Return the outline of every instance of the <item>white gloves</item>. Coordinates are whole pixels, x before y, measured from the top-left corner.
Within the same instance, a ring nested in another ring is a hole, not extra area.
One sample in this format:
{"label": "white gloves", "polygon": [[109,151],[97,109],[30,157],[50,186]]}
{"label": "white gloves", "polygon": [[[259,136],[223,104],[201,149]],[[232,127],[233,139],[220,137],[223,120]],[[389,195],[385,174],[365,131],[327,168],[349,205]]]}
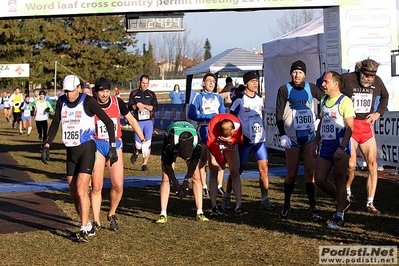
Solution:
{"label": "white gloves", "polygon": [[148,154],[149,152],[148,141],[147,141],[143,143],[141,148],[142,150],[142,155],[144,159]]}
{"label": "white gloves", "polygon": [[286,135],[284,135],[280,137],[280,144],[283,148],[290,149],[292,144],[290,138]]}

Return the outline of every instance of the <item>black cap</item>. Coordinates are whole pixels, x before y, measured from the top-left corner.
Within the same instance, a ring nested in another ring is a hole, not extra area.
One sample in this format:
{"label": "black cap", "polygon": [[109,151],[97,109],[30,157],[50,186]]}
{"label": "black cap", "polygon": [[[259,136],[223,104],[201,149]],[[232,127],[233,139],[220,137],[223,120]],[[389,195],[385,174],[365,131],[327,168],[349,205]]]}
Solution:
{"label": "black cap", "polygon": [[250,71],[251,72],[246,72],[243,77],[243,81],[245,85],[246,84],[251,80],[254,79],[258,79],[258,75],[254,72]]}
{"label": "black cap", "polygon": [[44,90],[40,90],[39,95],[46,95],[46,92]]}
{"label": "black cap", "polygon": [[303,61],[299,60],[292,63],[290,73],[291,73],[296,70],[300,70],[304,72],[305,76],[306,74],[306,65]]}
{"label": "black cap", "polygon": [[103,90],[110,90],[111,88],[111,83],[107,78],[101,77],[97,79],[96,78],[95,84],[95,88],[94,86],[95,92],[97,92]]}

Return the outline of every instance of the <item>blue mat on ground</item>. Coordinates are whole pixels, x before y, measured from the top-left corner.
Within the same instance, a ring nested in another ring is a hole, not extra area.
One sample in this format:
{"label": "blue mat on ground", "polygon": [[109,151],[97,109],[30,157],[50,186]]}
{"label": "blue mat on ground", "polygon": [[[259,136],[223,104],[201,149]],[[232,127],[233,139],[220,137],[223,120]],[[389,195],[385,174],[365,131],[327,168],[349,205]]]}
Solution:
{"label": "blue mat on ground", "polygon": [[[26,182],[4,183],[0,183],[0,193],[13,192],[43,191],[44,190],[59,190],[57,191],[69,190],[69,187],[65,179],[61,181],[47,182]],[[159,186],[161,183],[161,176],[131,176],[129,177],[125,177],[124,182],[124,187]],[[272,168],[269,168],[269,177],[284,177],[286,174],[286,167],[276,167]],[[241,174],[241,178],[245,179],[254,178],[259,178],[259,173],[257,169],[247,170]],[[110,188],[111,184],[109,178],[104,178],[104,188]],[[185,174],[177,174],[176,176],[179,181],[183,181]],[[303,166],[299,167],[298,175],[303,175]],[[227,180],[229,173],[227,169],[224,175],[224,179]]]}

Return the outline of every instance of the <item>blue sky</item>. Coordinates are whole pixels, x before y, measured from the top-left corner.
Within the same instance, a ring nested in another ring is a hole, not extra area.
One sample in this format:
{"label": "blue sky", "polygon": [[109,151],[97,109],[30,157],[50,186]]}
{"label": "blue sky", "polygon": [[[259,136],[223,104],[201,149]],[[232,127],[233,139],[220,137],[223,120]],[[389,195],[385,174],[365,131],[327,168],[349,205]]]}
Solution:
{"label": "blue sky", "polygon": [[[212,55],[214,56],[228,49],[239,47],[250,51],[254,49],[258,50],[262,50],[262,43],[269,41],[273,38],[269,28],[277,26],[277,19],[282,16],[284,11],[278,10],[262,10],[264,11],[232,12],[214,12],[192,13],[185,13],[184,20],[185,28],[190,29],[195,33],[196,37],[205,41],[206,37],[210,42]],[[150,35],[153,37],[161,33],[139,33],[137,37],[139,41],[140,50],[143,42],[147,43]]]}

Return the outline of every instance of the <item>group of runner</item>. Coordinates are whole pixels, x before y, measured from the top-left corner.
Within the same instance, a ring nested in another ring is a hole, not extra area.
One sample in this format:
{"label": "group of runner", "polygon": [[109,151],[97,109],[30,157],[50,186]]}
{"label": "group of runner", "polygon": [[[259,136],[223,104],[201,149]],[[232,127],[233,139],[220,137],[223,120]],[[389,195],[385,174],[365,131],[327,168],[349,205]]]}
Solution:
{"label": "group of runner", "polygon": [[[365,206],[365,211],[372,214],[381,214],[374,206],[374,199],[377,183],[377,149],[373,126],[374,122],[386,111],[388,102],[388,92],[380,78],[376,74],[379,64],[375,61],[369,58],[357,63],[355,71],[341,75],[334,71],[330,71],[324,74],[320,88],[311,83],[305,82],[306,70],[306,64],[301,61],[293,62],[290,73],[293,80],[279,88],[276,106],[276,121],[280,136],[281,147],[285,148],[287,171],[284,183],[284,192],[285,196],[284,205],[280,213],[280,218],[287,218],[290,210],[290,199],[293,192],[300,159],[302,155],[306,184],[306,189],[309,200],[311,220],[322,220],[316,209],[316,185],[336,201],[336,212],[327,226],[337,228],[344,225],[344,212],[349,206],[353,197],[350,187],[353,180],[356,166],[356,153],[358,146],[368,166],[367,199]],[[328,180],[328,175],[334,167],[334,183]],[[375,104],[378,97],[379,102]]]}
{"label": "group of runner", "polygon": [[[373,122],[387,110],[388,93],[380,78],[376,74],[379,63],[369,58],[358,63],[356,72],[341,75],[333,71],[325,73],[320,88],[306,81],[306,64],[301,61],[293,62],[290,71],[292,80],[279,88],[276,103],[276,121],[280,136],[280,144],[285,149],[287,172],[284,182],[284,204],[279,214],[282,219],[288,218],[291,207],[291,199],[301,157],[304,165],[310,220],[317,221],[322,219],[317,210],[316,197],[317,186],[336,201],[336,211],[328,226],[334,229],[344,225],[344,213],[353,197],[350,189],[356,163],[356,148],[360,147],[368,166],[367,200],[365,211],[375,215],[380,213],[374,206],[374,197],[377,183],[376,144],[373,132]],[[111,231],[119,228],[115,213],[123,194],[123,161],[120,116],[124,116],[135,132],[135,147],[142,150],[144,162],[142,171],[149,170],[146,166],[150,152],[151,135],[146,139],[139,116],[150,122],[152,112],[157,109],[157,101],[142,103],[137,99],[147,97],[150,92],[140,88],[138,92],[134,91],[129,102],[129,109],[121,99],[111,95],[111,82],[103,77],[96,80],[94,87],[95,98],[82,93],[80,79],[73,75],[67,75],[63,82],[63,94],[57,101],[55,110],[44,100],[45,92],[39,91],[39,98],[32,102],[22,96],[17,87],[12,95],[3,94],[2,102],[7,108],[35,116],[39,137],[43,142],[41,161],[47,165],[50,158],[50,147],[58,131],[58,126],[62,124],[62,140],[66,147],[66,173],[72,199],[81,221],[80,230],[69,237],[73,240],[85,242],[101,228],[100,212],[101,208],[104,167],[108,168],[112,186],[110,192],[111,205],[107,215]],[[221,200],[221,210],[228,211],[232,210],[231,196],[233,191],[235,196],[235,213],[239,215],[249,215],[242,205],[242,192],[240,175],[244,170],[251,150],[258,165],[261,196],[260,210],[272,210],[277,207],[269,199],[268,155],[263,117],[264,101],[258,93],[259,79],[257,73],[249,71],[243,75],[245,90],[234,99],[227,114],[221,96],[214,92],[217,77],[211,73],[204,74],[202,85],[204,90],[194,96],[189,106],[187,117],[195,122],[195,126],[185,121],[175,122],[167,128],[164,140],[162,159],[162,181],[160,189],[161,209],[160,217],[155,223],[167,223],[167,208],[171,183],[179,197],[187,196],[189,183],[191,179],[197,210],[196,221],[208,221],[202,209],[203,193],[203,182],[201,176],[206,175],[205,166],[209,166],[210,195],[212,207],[210,217],[219,216],[217,197],[220,187],[220,174],[228,166],[230,171],[225,192]],[[187,174],[181,186],[174,175],[174,165],[178,156],[182,157],[187,164]],[[54,116],[47,135],[47,114],[53,112]],[[143,87],[149,83],[149,76],[143,75],[140,79]],[[334,183],[326,178],[334,167]],[[93,212],[93,222],[89,220],[90,206]],[[13,117],[13,122],[19,123],[19,117]],[[87,194],[91,183],[91,197]],[[9,111],[4,116],[10,121]],[[373,109],[378,96],[380,101]],[[137,158],[136,150],[132,157]]]}
{"label": "group of runner", "polygon": [[[306,64],[299,60],[292,63],[290,70],[291,80],[279,88],[276,101],[276,121],[280,136],[280,145],[285,149],[287,172],[284,182],[284,203],[279,215],[282,220],[287,218],[291,208],[291,197],[293,193],[300,160],[303,160],[307,194],[309,201],[309,216],[311,221],[319,221],[323,219],[318,213],[316,198],[318,187],[336,202],[336,211],[328,223],[329,228],[338,228],[344,225],[344,212],[349,206],[353,197],[350,187],[353,180],[356,163],[356,151],[359,147],[368,165],[367,200],[364,210],[371,214],[381,214],[374,206],[374,198],[377,182],[376,143],[373,131],[373,123],[386,111],[388,100],[388,93],[382,81],[376,74],[379,64],[375,61],[368,58],[358,63],[355,72],[340,75],[332,70],[324,74],[320,87],[305,81],[306,73]],[[246,72],[243,77],[245,89],[231,104],[230,114],[225,114],[225,108],[221,97],[214,90],[217,78],[211,73],[205,74],[202,81],[203,90],[194,97],[189,107],[188,118],[196,122],[196,132],[186,121],[184,125],[179,122],[171,125],[167,130],[164,145],[173,156],[163,156],[163,170],[161,190],[161,215],[157,223],[167,223],[167,200],[170,191],[162,190],[171,182],[174,186],[177,194],[184,196],[187,189],[188,180],[192,175],[195,200],[197,204],[197,220],[205,221],[202,210],[202,196],[199,191],[201,171],[208,162],[210,172],[209,176],[210,192],[212,208],[210,216],[215,218],[220,214],[217,199],[220,172],[228,165],[230,170],[226,191],[222,198],[221,207],[225,212],[231,209],[231,192],[234,191],[236,202],[235,212],[240,215],[248,215],[242,206],[240,175],[244,169],[251,150],[257,162],[260,175],[259,179],[262,197],[261,208],[271,210],[276,207],[269,199],[268,160],[262,114],[264,107],[262,97],[257,94],[259,78],[255,72]],[[190,169],[182,185],[177,182],[171,167],[165,167],[165,161],[171,166],[182,152],[181,146],[185,147],[186,160]],[[334,183],[328,180],[328,175],[333,168]],[[192,164],[198,162],[198,168],[194,172]],[[195,145],[186,141],[191,139],[195,141]],[[183,132],[188,134],[181,138]],[[377,97],[380,101],[375,104]]]}
{"label": "group of runner", "polygon": [[24,94],[21,92],[19,87],[16,87],[11,95],[8,91],[4,91],[0,102],[3,106],[4,114],[6,121],[12,124],[12,128],[18,129],[21,136],[23,134],[23,130],[27,129],[27,136],[30,136],[32,129],[32,119],[34,119],[36,126],[39,140],[41,141],[47,137],[47,121],[50,113],[54,111],[49,100],[45,99],[47,93],[43,90],[35,90],[34,96],[30,98],[29,94]]}

